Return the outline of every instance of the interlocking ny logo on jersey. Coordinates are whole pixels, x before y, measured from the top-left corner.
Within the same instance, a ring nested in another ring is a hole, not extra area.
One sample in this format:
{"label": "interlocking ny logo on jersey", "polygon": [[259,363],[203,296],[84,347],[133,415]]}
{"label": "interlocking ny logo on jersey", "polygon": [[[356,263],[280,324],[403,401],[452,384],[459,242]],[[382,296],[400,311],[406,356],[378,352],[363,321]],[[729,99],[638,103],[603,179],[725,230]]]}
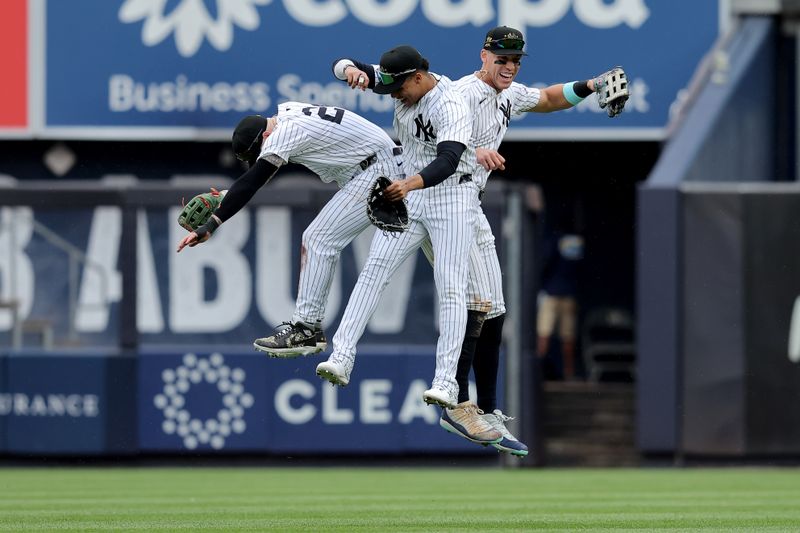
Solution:
{"label": "interlocking ny logo on jersey", "polygon": [[182,0],[167,2],[163,0],[125,0],[118,12],[119,20],[124,23],[134,23],[143,19],[142,40],[146,46],[155,46],[167,38],[170,33],[174,33],[177,50],[183,57],[190,57],[197,53],[205,37],[216,50],[225,51],[231,47],[233,40],[233,27],[238,26],[247,30],[255,30],[260,25],[260,18],[255,6],[269,4],[272,0]]}
{"label": "interlocking ny logo on jersey", "polygon": [[[508,126],[510,121],[511,115],[511,101],[507,99],[498,105],[498,110],[502,113],[503,117],[502,121],[504,126]],[[500,126],[497,130],[500,131]]]}
{"label": "interlocking ny logo on jersey", "polygon": [[415,130],[414,134],[417,138],[421,138],[424,134],[424,141],[428,142],[432,139],[436,139],[436,136],[433,130],[433,127],[429,119],[426,124],[421,113],[414,119],[415,126]]}

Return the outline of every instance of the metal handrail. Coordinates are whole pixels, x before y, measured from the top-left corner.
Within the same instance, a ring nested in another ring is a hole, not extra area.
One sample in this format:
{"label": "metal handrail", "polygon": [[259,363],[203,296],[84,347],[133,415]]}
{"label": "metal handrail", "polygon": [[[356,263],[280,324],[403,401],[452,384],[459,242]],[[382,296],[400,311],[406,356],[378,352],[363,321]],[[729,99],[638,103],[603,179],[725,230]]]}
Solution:
{"label": "metal handrail", "polygon": [[688,111],[698,99],[701,92],[708,80],[721,81],[727,76],[727,72],[730,66],[730,62],[727,49],[740,26],[734,22],[725,33],[717,38],[712,47],[701,59],[681,98],[675,103],[676,107],[670,118],[666,128],[666,138],[670,139],[683,123]]}
{"label": "metal handrail", "polygon": [[[96,271],[99,275],[101,300],[96,303],[82,304],[82,308],[91,308],[103,306],[107,300],[109,292],[109,284],[106,272],[102,265],[90,260],[82,250],[71,243],[37,220],[31,215],[25,214],[30,220],[33,231],[50,244],[67,254],[69,262],[68,267],[68,340],[73,341],[77,340],[77,333],[75,323],[79,304],[78,299],[78,263]],[[8,302],[12,305],[12,346],[16,349],[21,348],[22,341],[21,328],[19,317],[19,302],[14,293]],[[15,246],[15,238],[16,234],[15,217],[11,216],[10,234],[12,250]],[[12,287],[16,287],[16,273],[15,262],[13,254],[8,254],[11,258],[11,266]]]}

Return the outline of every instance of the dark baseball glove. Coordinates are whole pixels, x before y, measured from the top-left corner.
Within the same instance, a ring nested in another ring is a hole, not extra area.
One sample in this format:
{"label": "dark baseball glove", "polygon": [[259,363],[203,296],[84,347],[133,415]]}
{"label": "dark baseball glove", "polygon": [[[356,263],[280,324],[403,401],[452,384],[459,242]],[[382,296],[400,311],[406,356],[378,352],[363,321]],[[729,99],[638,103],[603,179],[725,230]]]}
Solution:
{"label": "dark baseball glove", "polygon": [[367,203],[367,214],[372,224],[382,231],[395,233],[396,232],[402,232],[408,229],[409,221],[407,208],[403,200],[391,201],[387,200],[384,196],[384,189],[392,183],[387,177],[379,176],[375,182],[370,193]]}
{"label": "dark baseball glove", "polygon": [[195,231],[197,228],[206,223],[219,206],[227,191],[220,192],[213,188],[211,188],[210,192],[197,195],[184,205],[179,215],[178,220],[180,225],[189,231]]}

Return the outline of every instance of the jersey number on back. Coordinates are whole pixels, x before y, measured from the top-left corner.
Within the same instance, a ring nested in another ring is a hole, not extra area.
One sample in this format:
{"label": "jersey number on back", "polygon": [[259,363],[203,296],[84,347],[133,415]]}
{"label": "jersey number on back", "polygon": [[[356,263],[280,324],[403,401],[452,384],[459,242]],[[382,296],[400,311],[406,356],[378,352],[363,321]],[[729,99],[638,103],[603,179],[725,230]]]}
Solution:
{"label": "jersey number on back", "polygon": [[334,111],[334,115],[329,115],[327,114],[329,107],[323,106],[318,107],[306,107],[302,109],[303,113],[308,116],[312,116],[312,110],[316,109],[318,111],[316,113],[321,119],[336,123],[337,124],[341,124],[342,119],[345,112],[345,110],[340,108],[333,107],[329,109]]}

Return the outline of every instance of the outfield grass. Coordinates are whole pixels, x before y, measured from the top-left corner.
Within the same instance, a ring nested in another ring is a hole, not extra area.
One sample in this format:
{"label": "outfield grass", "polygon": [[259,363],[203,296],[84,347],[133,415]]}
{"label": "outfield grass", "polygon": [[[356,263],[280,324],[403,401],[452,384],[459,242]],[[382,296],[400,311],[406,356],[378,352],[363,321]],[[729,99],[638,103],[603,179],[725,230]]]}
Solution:
{"label": "outfield grass", "polygon": [[592,530],[677,531],[800,531],[800,470],[745,468],[705,469],[535,469],[503,470],[491,469],[333,468],[0,468],[0,531],[331,531],[516,531],[539,530],[564,531]]}

